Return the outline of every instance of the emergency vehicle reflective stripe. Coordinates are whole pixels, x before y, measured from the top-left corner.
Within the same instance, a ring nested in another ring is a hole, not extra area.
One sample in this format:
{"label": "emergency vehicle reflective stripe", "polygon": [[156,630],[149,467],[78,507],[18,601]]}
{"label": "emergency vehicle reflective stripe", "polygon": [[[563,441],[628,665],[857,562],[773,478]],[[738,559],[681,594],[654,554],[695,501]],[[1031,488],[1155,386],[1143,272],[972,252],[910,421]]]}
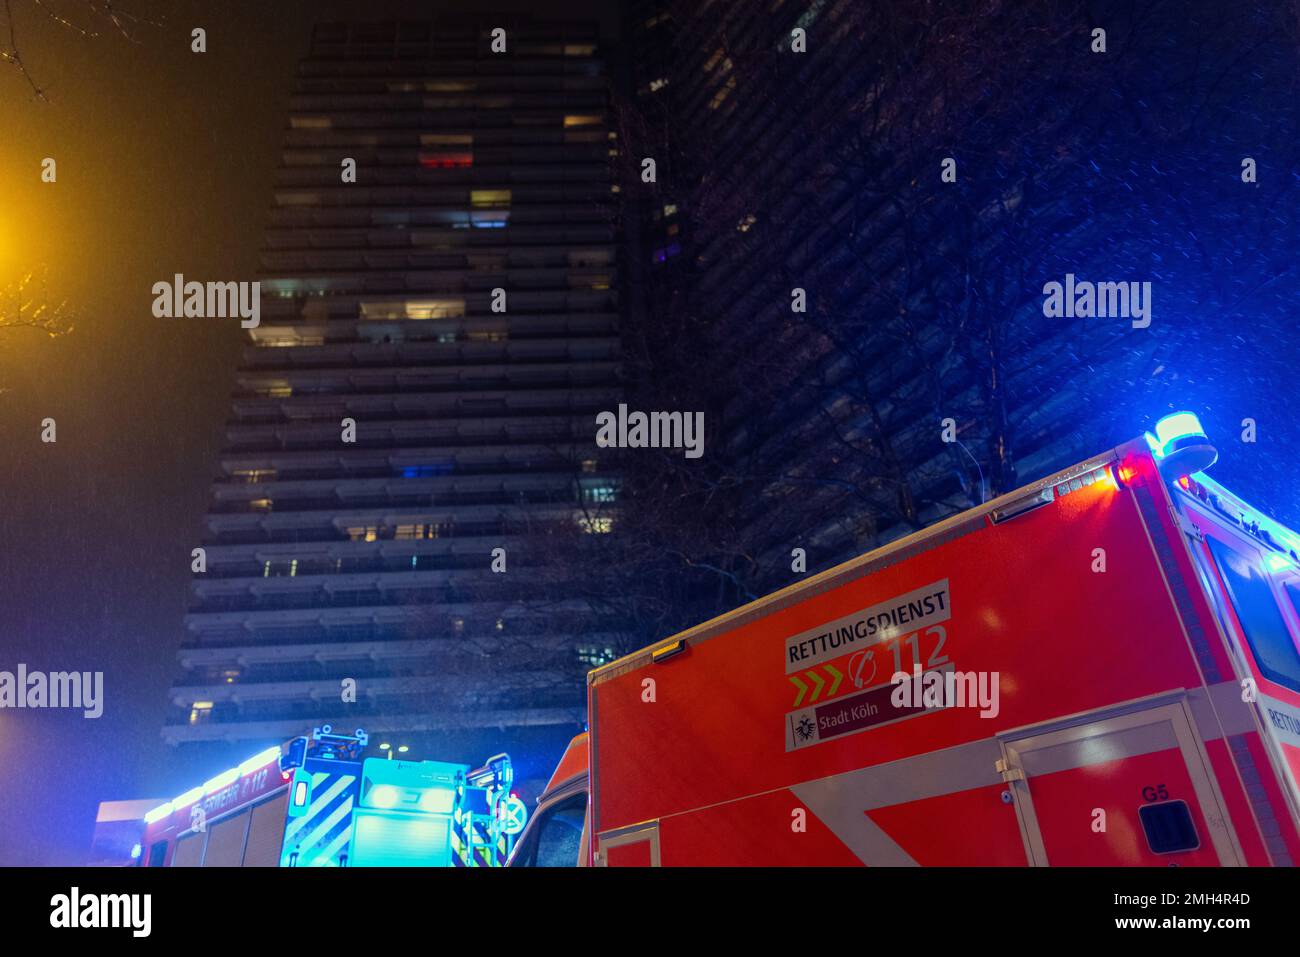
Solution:
{"label": "emergency vehicle reflective stripe", "polygon": [[1244,735],[1229,736],[1226,740],[1239,769],[1251,807],[1260,825],[1260,829],[1266,850],[1275,866],[1295,866],[1284,840],[1282,828],[1268,799],[1260,771],[1252,757],[1247,739]]}
{"label": "emergency vehicle reflective stripe", "polygon": [[465,827],[465,815],[464,803],[465,791],[464,786],[457,786],[455,794],[455,805],[453,811],[450,836],[453,864],[458,867],[465,867],[470,866],[468,850],[468,837]]}
{"label": "emergency vehicle reflective stripe", "polygon": [[917,866],[917,862],[865,813],[871,810],[1003,782],[995,767],[1002,754],[997,739],[991,738],[791,786],[790,791],[862,860],[875,866]]}
{"label": "emergency vehicle reflective stripe", "polygon": [[319,772],[312,777],[312,800],[304,816],[289,819],[286,828],[280,866],[330,866],[339,864],[338,854],[347,847],[351,832],[351,821],[357,777],[352,774],[335,774]]}
{"label": "emergency vehicle reflective stripe", "polygon": [[476,818],[471,824],[473,839],[473,854],[475,866],[486,867],[492,866],[492,857],[493,843],[487,822],[481,818]]}

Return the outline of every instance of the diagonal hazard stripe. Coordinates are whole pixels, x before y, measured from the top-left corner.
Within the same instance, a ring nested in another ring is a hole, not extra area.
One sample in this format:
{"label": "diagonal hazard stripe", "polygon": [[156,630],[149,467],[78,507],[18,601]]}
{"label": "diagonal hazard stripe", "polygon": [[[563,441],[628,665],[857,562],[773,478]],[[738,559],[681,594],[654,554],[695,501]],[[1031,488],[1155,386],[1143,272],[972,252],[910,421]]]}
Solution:
{"label": "diagonal hazard stripe", "polygon": [[812,669],[804,673],[815,686],[809,701],[814,703],[818,698],[825,684],[824,680]]}
{"label": "diagonal hazard stripe", "polygon": [[793,707],[798,707],[807,691],[807,686],[799,679],[797,675],[790,675],[789,679],[799,691],[793,703]]}
{"label": "diagonal hazard stripe", "polygon": [[[351,815],[352,809],[352,799],[348,796],[302,843],[304,855],[313,850],[332,830],[343,818]],[[323,859],[315,858],[310,862],[312,866],[320,866],[326,863]]]}
{"label": "diagonal hazard stripe", "polygon": [[327,866],[332,865],[338,854],[350,841],[352,834],[351,824],[342,829],[339,833],[318,855],[318,860]]}
{"label": "diagonal hazard stripe", "polygon": [[293,819],[290,825],[286,828],[285,841],[286,848],[290,841],[296,839],[299,832],[316,820],[319,816],[335,799],[355,781],[355,777],[351,775],[342,775],[323,793],[319,793],[319,784],[330,775],[321,774],[313,778],[313,794],[307,815]]}

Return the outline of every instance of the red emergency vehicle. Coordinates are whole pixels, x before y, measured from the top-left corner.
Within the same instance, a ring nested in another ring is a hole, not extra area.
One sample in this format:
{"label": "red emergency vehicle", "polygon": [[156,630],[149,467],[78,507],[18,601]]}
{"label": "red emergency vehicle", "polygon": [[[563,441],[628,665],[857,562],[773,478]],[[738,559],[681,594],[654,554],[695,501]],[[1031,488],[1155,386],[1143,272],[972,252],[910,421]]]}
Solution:
{"label": "red emergency vehicle", "polygon": [[1217,456],[1193,414],[1167,415],[1150,434],[590,672],[588,733],[573,740],[512,856],[511,865],[1291,865],[1300,857],[1300,539],[1202,474]]}
{"label": "red emergency vehicle", "polygon": [[348,735],[325,724],[280,746],[270,747],[185,793],[144,813],[138,864],[149,867],[320,867],[393,866],[502,867],[527,812],[513,790],[513,768],[508,754],[495,755],[478,768],[441,761],[403,761],[363,756],[369,737],[362,728]]}

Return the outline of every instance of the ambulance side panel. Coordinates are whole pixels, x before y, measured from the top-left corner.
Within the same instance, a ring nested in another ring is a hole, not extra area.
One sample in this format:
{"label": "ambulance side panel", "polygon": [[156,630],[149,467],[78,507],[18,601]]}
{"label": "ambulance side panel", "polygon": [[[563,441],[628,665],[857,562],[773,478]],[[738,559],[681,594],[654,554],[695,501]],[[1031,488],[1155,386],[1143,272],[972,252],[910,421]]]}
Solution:
{"label": "ambulance side panel", "polygon": [[[1208,692],[1133,484],[1154,480],[1154,466],[1140,461],[1123,488],[1114,477],[1111,454],[1055,476],[1040,507],[1022,511],[1018,492],[686,633],[681,652],[652,661],[646,653],[603,668],[590,678],[593,826],[600,855],[610,834],[652,826],[661,864],[857,864],[1238,863],[1241,856],[1197,725]],[[987,693],[977,707],[928,708],[893,703],[892,673],[916,666],[927,672],[983,675]],[[912,620],[880,635],[821,642],[831,623],[860,622],[863,610],[886,615],[906,606]]]}

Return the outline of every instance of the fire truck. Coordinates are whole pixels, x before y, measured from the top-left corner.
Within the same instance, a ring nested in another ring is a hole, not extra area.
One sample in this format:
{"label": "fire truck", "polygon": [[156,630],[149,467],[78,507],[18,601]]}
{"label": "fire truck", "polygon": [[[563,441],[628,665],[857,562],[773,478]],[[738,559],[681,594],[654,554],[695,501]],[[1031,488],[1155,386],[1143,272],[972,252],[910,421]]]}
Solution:
{"label": "fire truck", "polygon": [[511,859],[511,866],[870,865],[1293,865],[1300,853],[1300,538],[1203,474],[1218,457],[1194,414],[1177,412],[1141,437],[592,671],[588,677],[589,727],[568,747]]}
{"label": "fire truck", "polygon": [[362,756],[369,737],[362,728],[348,735],[323,724],[310,734],[267,749],[146,813],[139,864],[150,867],[504,866],[515,834],[523,827],[522,804],[512,791],[513,769],[508,755],[498,754],[477,768],[441,761],[407,761]]}

